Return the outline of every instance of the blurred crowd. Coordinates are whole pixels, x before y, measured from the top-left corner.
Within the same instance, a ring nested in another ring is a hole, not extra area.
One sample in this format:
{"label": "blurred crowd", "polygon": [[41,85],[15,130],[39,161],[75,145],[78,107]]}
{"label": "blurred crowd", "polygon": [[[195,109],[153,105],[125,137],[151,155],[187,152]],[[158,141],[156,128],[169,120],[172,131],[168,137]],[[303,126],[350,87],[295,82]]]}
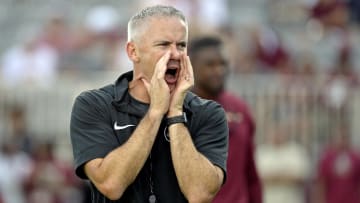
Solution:
{"label": "blurred crowd", "polygon": [[[285,20],[278,10],[284,1],[278,0],[269,0],[263,5],[269,7],[269,13],[273,22],[249,22],[239,30],[231,14],[230,1],[222,0],[155,0],[153,1],[141,1],[127,5],[131,9],[137,9],[153,3],[171,4],[183,11],[189,19],[190,27],[190,37],[206,34],[219,35],[226,42],[231,62],[231,70],[234,75],[259,74],[277,75],[282,87],[289,93],[282,104],[274,103],[270,111],[272,123],[268,130],[258,130],[265,134],[257,146],[257,166],[263,182],[265,203],[293,203],[310,202],[319,203],[360,202],[360,157],[357,147],[352,145],[350,130],[350,112],[348,104],[354,91],[359,88],[360,64],[356,62],[360,55],[356,49],[356,40],[360,40],[360,0],[300,0],[293,4],[303,17],[303,21],[296,24],[299,34],[293,45],[285,38],[278,25]],[[55,87],[59,78],[66,77],[86,80],[86,74],[94,72],[113,71],[119,74],[132,69],[124,48],[127,40],[126,31],[126,20],[131,16],[122,16],[114,5],[98,5],[88,9],[80,25],[73,24],[67,13],[53,12],[40,28],[28,33],[19,42],[1,51],[0,72],[0,84],[6,87],[15,88],[23,85],[38,87]],[[11,127],[8,135],[1,135],[0,168],[0,203],[56,203],[89,202],[88,188],[85,183],[74,176],[72,164],[53,156],[56,145],[53,140],[39,138],[27,130],[26,109],[16,105],[7,109],[5,119]],[[308,137],[300,135],[294,139],[289,134],[290,129],[306,134],[310,128],[311,120],[317,118],[312,107],[314,102],[319,102],[329,113],[329,120],[331,128],[318,133],[327,133],[315,157],[311,157],[315,153],[310,153]],[[332,52],[331,58],[320,58],[311,45],[326,43],[324,52]],[[309,109],[296,109],[297,103],[308,103]],[[292,116],[307,115],[290,123]],[[307,96],[293,98],[291,92]],[[307,114],[298,114],[306,110]],[[296,12],[288,18],[295,16]]]}
{"label": "blurred crowd", "polygon": [[19,106],[12,106],[7,113],[10,129],[9,136],[2,140],[0,154],[0,202],[3,203],[60,203],[70,203],[89,202],[85,199],[87,193],[85,183],[81,182],[74,174],[71,164],[60,159],[55,156],[55,145],[54,141],[46,139],[38,139],[28,131],[25,115],[25,110]]}
{"label": "blurred crowd", "polygon": [[[233,71],[243,73],[273,73],[296,74],[313,74],[326,71],[329,75],[334,76],[341,74],[351,75],[351,86],[355,80],[354,69],[360,69],[354,65],[355,46],[354,39],[359,33],[360,10],[358,0],[298,0],[292,5],[304,17],[299,17],[296,26],[305,33],[297,39],[286,40],[278,21],[285,16],[276,17],[273,13],[279,13],[291,8],[274,6],[285,2],[281,0],[273,0],[265,1],[264,5],[269,7],[268,22],[264,20],[249,20],[241,25],[237,26],[230,12],[229,3],[225,0],[196,1],[184,0],[153,0],[128,4],[129,10],[133,10],[155,3],[171,4],[183,11],[189,19],[190,27],[190,37],[202,34],[218,34],[228,42],[229,48],[233,63]],[[53,11],[48,16],[43,25],[39,28],[28,31],[20,41],[2,52],[1,69],[0,75],[6,85],[26,84],[49,85],[54,82],[59,75],[80,75],[84,72],[113,70],[123,72],[131,69],[131,65],[128,60],[124,48],[127,40],[126,31],[127,27],[126,20],[131,16],[122,16],[114,5],[97,5],[87,10],[79,24],[74,24],[65,12]],[[316,58],[317,53],[311,52],[312,47],[302,48],[306,43],[316,43],[320,41],[331,44],[330,48],[334,52],[325,67],[318,68],[320,61],[325,59]],[[295,49],[291,43],[297,43]]]}

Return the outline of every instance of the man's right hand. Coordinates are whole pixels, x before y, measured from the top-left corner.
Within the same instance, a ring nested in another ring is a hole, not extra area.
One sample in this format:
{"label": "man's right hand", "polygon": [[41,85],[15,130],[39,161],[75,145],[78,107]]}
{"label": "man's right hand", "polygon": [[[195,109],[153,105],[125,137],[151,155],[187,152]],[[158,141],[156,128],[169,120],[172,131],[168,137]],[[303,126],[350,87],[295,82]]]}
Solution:
{"label": "man's right hand", "polygon": [[150,82],[148,82],[145,78],[141,78],[146,88],[150,98],[150,105],[149,112],[163,115],[167,112],[168,112],[170,101],[170,90],[165,80],[165,73],[167,68],[167,64],[169,60],[170,56],[170,51],[168,51],[160,58],[156,65]]}

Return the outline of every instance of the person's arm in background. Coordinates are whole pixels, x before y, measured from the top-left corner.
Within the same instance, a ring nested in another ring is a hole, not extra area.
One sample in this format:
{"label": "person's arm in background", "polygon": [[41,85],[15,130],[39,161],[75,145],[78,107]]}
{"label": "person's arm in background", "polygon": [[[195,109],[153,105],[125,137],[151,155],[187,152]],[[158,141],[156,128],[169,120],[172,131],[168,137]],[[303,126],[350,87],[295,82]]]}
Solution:
{"label": "person's arm in background", "polygon": [[314,179],[314,184],[313,188],[311,192],[311,201],[314,203],[324,203],[325,201],[325,184],[327,173],[327,167],[328,163],[326,156],[327,153],[323,153],[320,158],[317,164],[317,170]]}
{"label": "person's arm in background", "polygon": [[318,178],[315,182],[313,190],[311,193],[311,202],[316,203],[324,203],[325,201],[325,192],[324,183],[322,179]]}
{"label": "person's arm in background", "polygon": [[256,126],[254,121],[249,111],[247,111],[246,114],[247,122],[249,129],[248,142],[247,146],[248,151],[247,162],[246,164],[248,173],[247,178],[248,176],[249,196],[249,203],[262,203],[262,187],[261,180],[257,171],[255,159],[255,139],[254,141],[255,136]]}
{"label": "person's arm in background", "polygon": [[254,147],[253,143],[249,143],[250,147],[249,148],[248,167],[248,177],[249,193],[250,203],[262,203],[262,186],[261,181],[257,172],[257,171],[254,158]]}
{"label": "person's arm in background", "polygon": [[357,173],[355,174],[357,174],[356,177],[357,183],[358,199],[360,199],[360,151],[356,151],[357,158],[356,161],[357,170],[356,168]]}

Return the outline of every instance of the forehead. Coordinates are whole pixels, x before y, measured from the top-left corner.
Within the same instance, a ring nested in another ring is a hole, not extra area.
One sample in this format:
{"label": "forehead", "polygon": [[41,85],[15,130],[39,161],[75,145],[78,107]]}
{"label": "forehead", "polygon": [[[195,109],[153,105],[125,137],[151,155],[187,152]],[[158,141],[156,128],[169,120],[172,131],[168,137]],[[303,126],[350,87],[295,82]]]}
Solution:
{"label": "forehead", "polygon": [[171,38],[175,38],[178,40],[187,40],[188,34],[188,28],[186,23],[181,19],[177,17],[165,17],[161,16],[159,17],[156,16],[149,18],[146,24],[145,32],[145,37],[154,36],[154,37],[165,38],[163,37],[168,38],[174,40]]}

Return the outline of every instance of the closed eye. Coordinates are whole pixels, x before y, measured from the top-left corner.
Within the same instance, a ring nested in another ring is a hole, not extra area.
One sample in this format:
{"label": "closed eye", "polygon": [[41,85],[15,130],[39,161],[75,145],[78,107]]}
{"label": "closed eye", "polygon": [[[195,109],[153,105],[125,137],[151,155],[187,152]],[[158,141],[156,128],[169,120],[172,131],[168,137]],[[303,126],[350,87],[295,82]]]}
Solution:
{"label": "closed eye", "polygon": [[156,44],[156,46],[168,46],[172,43],[168,42],[163,42]]}
{"label": "closed eye", "polygon": [[186,48],[187,46],[188,45],[184,42],[180,43],[178,43],[177,46],[182,48]]}
{"label": "closed eye", "polygon": [[[163,41],[165,42],[159,42],[155,44],[156,46],[165,47],[169,46],[173,43],[169,42]],[[176,43],[177,48],[182,49],[186,48],[187,47],[187,43],[185,42],[178,42],[180,43]]]}

